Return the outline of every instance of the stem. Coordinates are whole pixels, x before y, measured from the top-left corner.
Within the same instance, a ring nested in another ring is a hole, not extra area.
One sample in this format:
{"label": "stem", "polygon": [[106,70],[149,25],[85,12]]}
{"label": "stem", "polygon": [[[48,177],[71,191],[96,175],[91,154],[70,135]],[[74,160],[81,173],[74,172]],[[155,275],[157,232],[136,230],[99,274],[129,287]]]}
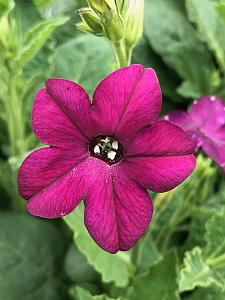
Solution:
{"label": "stem", "polygon": [[208,264],[216,268],[221,267],[225,265],[225,254],[221,255],[218,257],[217,258],[208,260]]}
{"label": "stem", "polygon": [[7,122],[10,140],[11,152],[11,156],[19,155],[24,153],[26,149],[24,144],[25,136],[24,138],[25,132],[25,122],[23,118],[22,111],[22,107],[20,98],[18,96],[16,88],[16,78],[14,75],[10,76],[9,77],[8,85],[9,89],[8,92],[8,96],[5,103],[6,109],[7,118]]}
{"label": "stem", "polygon": [[118,67],[120,68],[129,65],[131,61],[131,53],[128,58],[127,51],[125,44],[123,40],[120,40],[122,41],[112,43],[115,55],[118,63]]}

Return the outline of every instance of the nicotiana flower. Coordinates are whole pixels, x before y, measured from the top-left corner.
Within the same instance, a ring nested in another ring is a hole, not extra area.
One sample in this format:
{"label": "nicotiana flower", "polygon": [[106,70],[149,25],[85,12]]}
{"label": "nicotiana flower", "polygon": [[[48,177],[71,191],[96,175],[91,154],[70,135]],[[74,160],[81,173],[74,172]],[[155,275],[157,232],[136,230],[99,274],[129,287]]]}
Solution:
{"label": "nicotiana flower", "polygon": [[219,98],[214,96],[210,97],[206,96],[194,101],[192,106],[188,112],[182,111],[176,111],[169,114],[165,119],[179,126],[186,131],[189,137],[191,138],[195,145],[195,151],[197,152],[201,149],[213,160],[225,171],[225,103]]}
{"label": "nicotiana flower", "polygon": [[46,83],[46,87],[39,90],[35,98],[32,117],[33,130],[41,142],[52,146],[35,151],[26,158],[19,171],[18,180],[20,194],[27,200],[27,209],[31,214],[45,218],[57,218],[69,214],[83,199],[85,207],[84,220],[89,233],[100,247],[112,253],[131,248],[144,233],[150,222],[153,211],[152,204],[146,189],[158,192],[164,192],[174,188],[189,176],[195,167],[195,158],[193,154],[193,144],[180,128],[164,120],[157,121],[161,108],[161,96],[160,87],[154,70],[145,68],[140,65],[132,65],[113,72],[100,83],[94,93],[92,103],[84,89],[76,83],[62,79],[49,79]]}

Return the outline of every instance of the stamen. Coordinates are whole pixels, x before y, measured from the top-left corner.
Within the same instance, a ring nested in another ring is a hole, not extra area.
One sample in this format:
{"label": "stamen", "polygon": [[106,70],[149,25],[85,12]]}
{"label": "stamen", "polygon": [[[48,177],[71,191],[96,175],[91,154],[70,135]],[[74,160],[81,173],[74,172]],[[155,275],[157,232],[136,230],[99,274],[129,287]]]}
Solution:
{"label": "stamen", "polygon": [[94,148],[94,153],[99,154],[100,154],[101,150],[100,152],[100,148],[99,145],[96,145]]}
{"label": "stamen", "polygon": [[114,160],[116,156],[116,152],[114,151],[110,151],[107,153],[107,157],[111,160]]}
{"label": "stamen", "polygon": [[92,156],[100,159],[104,161],[110,165],[117,163],[122,157],[123,148],[121,144],[113,137],[109,136],[97,136],[92,142],[89,147],[90,153]]}
{"label": "stamen", "polygon": [[108,137],[106,137],[104,141],[106,142],[104,143],[109,143],[110,142],[110,138]]}

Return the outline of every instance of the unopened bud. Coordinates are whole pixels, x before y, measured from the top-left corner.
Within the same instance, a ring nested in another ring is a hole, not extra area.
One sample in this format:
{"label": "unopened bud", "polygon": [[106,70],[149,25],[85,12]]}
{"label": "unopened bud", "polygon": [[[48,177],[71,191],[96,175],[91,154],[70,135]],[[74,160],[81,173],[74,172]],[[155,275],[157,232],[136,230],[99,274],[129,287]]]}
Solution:
{"label": "unopened bud", "polygon": [[123,21],[119,15],[112,15],[109,17],[107,17],[103,19],[104,27],[105,34],[108,39],[113,42],[117,42],[124,38],[124,28]]}
{"label": "unopened bud", "polygon": [[109,12],[112,7],[112,3],[113,4],[115,5],[114,0],[87,0],[87,2],[89,5],[93,10],[95,12],[98,14],[103,14]]}
{"label": "unopened bud", "polygon": [[133,47],[138,42],[141,37],[143,33],[144,10],[144,0],[130,0],[126,16],[125,22],[125,26],[126,30],[125,35],[126,42],[129,47]]}
{"label": "unopened bud", "polygon": [[103,33],[103,30],[101,22],[98,16],[89,8],[83,8],[78,11],[79,14],[82,19],[95,34],[98,35]]}
{"label": "unopened bud", "polygon": [[94,34],[96,33],[84,22],[82,22],[75,24],[75,25],[78,30]]}
{"label": "unopened bud", "polygon": [[117,6],[120,14],[123,18],[126,14],[128,5],[128,0],[115,0]]}

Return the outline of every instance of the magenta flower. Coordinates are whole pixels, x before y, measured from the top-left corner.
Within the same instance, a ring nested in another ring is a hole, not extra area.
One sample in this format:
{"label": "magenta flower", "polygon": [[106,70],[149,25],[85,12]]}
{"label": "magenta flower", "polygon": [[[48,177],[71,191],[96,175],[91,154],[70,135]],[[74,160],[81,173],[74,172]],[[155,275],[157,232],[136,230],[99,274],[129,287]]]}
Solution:
{"label": "magenta flower", "polygon": [[18,180],[20,194],[27,200],[27,209],[31,214],[45,218],[57,218],[69,214],[83,199],[85,206],[85,224],[90,234],[99,246],[108,252],[115,253],[120,250],[129,250],[143,234],[150,223],[153,211],[152,204],[146,189],[150,189],[157,192],[164,192],[174,188],[189,176],[195,167],[195,158],[193,154],[193,145],[180,128],[164,120],[157,121],[161,108],[161,96],[160,87],[155,72],[151,69],[145,69],[140,65],[133,65],[116,71],[104,79],[98,86],[93,96],[92,104],[85,90],[77,84],[63,79],[48,79],[45,88],[39,90],[35,99],[32,118],[34,132],[42,143],[52,146],[35,151],[26,158],[19,171]]}
{"label": "magenta flower", "polygon": [[194,143],[195,145],[195,151],[197,152],[201,149],[213,160],[225,171],[225,103],[219,98],[214,96],[212,97],[206,96],[199,99],[200,100],[195,100],[192,106],[188,112],[182,111],[176,111],[169,114],[165,119],[179,126],[184,130],[185,130]]}

